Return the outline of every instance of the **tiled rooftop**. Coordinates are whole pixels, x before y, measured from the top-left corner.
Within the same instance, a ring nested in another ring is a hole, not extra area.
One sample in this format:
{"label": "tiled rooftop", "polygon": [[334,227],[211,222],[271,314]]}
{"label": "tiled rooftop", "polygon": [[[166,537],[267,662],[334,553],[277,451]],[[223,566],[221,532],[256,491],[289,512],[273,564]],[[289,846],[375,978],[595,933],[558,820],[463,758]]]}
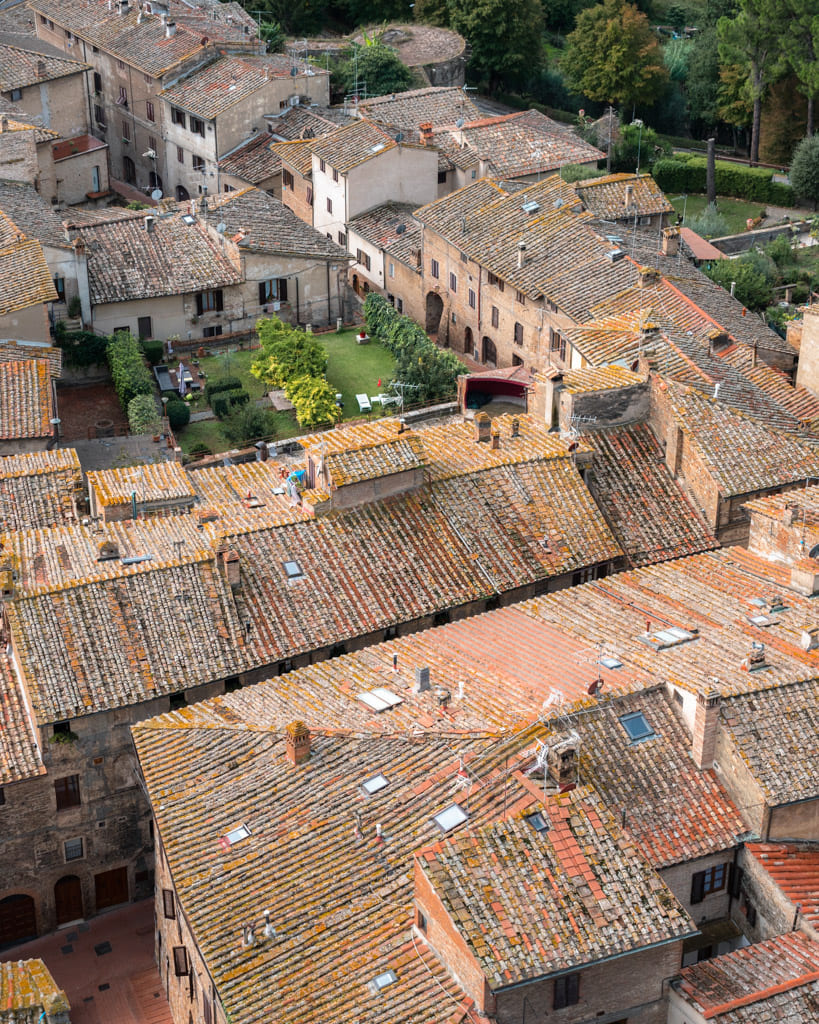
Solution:
{"label": "tiled rooftop", "polygon": [[0,209],[0,316],[15,312],[40,303],[56,301],[57,297],[50,271],[45,259],[40,241],[27,237]]}
{"label": "tiled rooftop", "polygon": [[0,43],[0,90],[6,92],[62,78],[74,74],[80,74],[90,69],[90,65],[63,57],[55,57]]}
{"label": "tiled rooftop", "polygon": [[88,273],[92,304],[119,302],[170,295],[183,295],[240,283],[243,275],[209,236],[202,224],[186,224],[180,216],[154,218],[152,231],[147,233],[143,215],[129,219],[80,227],[80,232],[88,253]]}
{"label": "tiled rooftop", "polygon": [[284,203],[260,189],[248,188],[211,197],[208,201],[211,223],[218,220],[227,226],[226,234],[238,242],[239,246],[257,252],[302,256],[341,262],[349,258],[346,250],[296,216]]}
{"label": "tiled rooftop", "polygon": [[301,104],[286,107],[278,112],[266,114],[265,119],[270,133],[279,140],[290,141],[308,139],[327,134],[340,125],[350,123],[354,118],[339,107],[326,107],[312,103],[308,106]]}
{"label": "tiled rooftop", "polygon": [[[292,60],[284,54],[271,54],[263,56],[229,54],[188,75],[164,90],[161,95],[170,103],[194,114],[202,119],[212,120],[266,87],[272,79],[288,79],[293,66]],[[329,74],[323,68],[315,68],[312,73],[322,75]]]}
{"label": "tiled rooftop", "polygon": [[0,962],[0,1023],[5,1024],[25,1024],[39,1013],[44,1017],[68,1012],[69,1008],[65,993],[60,991],[42,959],[31,959],[5,962]]}
{"label": "tiled rooftop", "polygon": [[95,491],[99,504],[106,506],[130,504],[134,493],[138,502],[159,502],[166,500],[194,499],[195,492],[188,475],[180,464],[172,462],[140,465],[88,472],[87,476],[89,489]]}
{"label": "tiled rooftop", "polygon": [[17,361],[0,361],[0,439],[5,440],[47,438],[53,431],[50,421],[55,415],[52,382],[49,362],[43,359],[29,359]]}
{"label": "tiled rooftop", "polygon": [[629,562],[633,567],[684,556],[717,547],[718,543],[674,480],[665,464],[663,451],[648,425],[641,425],[590,432],[585,438],[596,450],[589,483],[596,500],[627,556]]}
{"label": "tiled rooftop", "polygon": [[746,852],[756,859],[790,902],[800,907],[800,917],[815,929],[819,929],[819,848],[814,844],[758,843],[745,843]]}
{"label": "tiled rooftop", "polygon": [[219,161],[219,169],[221,173],[237,177],[251,185],[257,186],[268,179],[281,173],[281,157],[270,149],[272,139],[268,133],[257,133],[250,138]]}
{"label": "tiled rooftop", "polygon": [[212,43],[235,41],[247,42],[255,31],[255,24],[238,4],[210,5],[203,9],[194,3],[189,4],[176,0],[166,0],[170,19],[176,22],[177,32],[169,37],[158,14],[145,14],[138,24],[139,9],[132,3],[127,13],[121,15],[114,4],[109,8],[107,0],[36,0],[31,9],[71,31],[80,38],[143,72],[157,77],[188,59],[204,52],[208,40]]}
{"label": "tiled rooftop", "polygon": [[61,376],[62,364],[62,349],[39,342],[0,338],[0,364],[7,362],[18,362],[28,360],[41,360],[48,363],[50,376],[56,380]]}
{"label": "tiled rooftop", "polygon": [[271,146],[271,152],[277,156],[283,163],[295,169],[303,177],[311,176],[312,170],[312,140],[300,141],[274,142]]}
{"label": "tiled rooftop", "polygon": [[358,449],[336,452],[327,456],[325,462],[330,481],[333,486],[338,487],[422,468],[424,455],[422,443],[416,436],[412,435],[404,439],[400,437],[392,440],[387,440],[368,449]]}
{"label": "tiled rooftop", "polygon": [[746,502],[744,507],[751,513],[760,514],[779,521],[787,514],[794,522],[815,525],[819,522],[819,485],[814,484],[803,488],[791,490]]}
{"label": "tiled rooftop", "polygon": [[418,253],[421,247],[421,225],[413,218],[413,205],[390,202],[374,208],[348,222],[349,229],[381,249],[390,256],[409,266],[414,270],[418,270]]}
{"label": "tiled rooftop", "polygon": [[81,473],[79,461],[73,448],[0,457],[0,533],[58,525],[74,517],[74,497],[81,484]]}
{"label": "tiled rooftop", "polygon": [[721,727],[728,735],[752,778],[758,783],[769,805],[773,805],[814,798],[819,794],[819,682],[809,680],[788,686],[735,696],[720,710]]}
{"label": "tiled rooftop", "polygon": [[52,147],[53,161],[58,162],[79,155],[106,149],[108,144],[91,135],[83,134],[63,140]]}
{"label": "tiled rooftop", "polygon": [[47,202],[31,184],[0,180],[0,210],[16,224],[28,237],[36,239],[43,245],[64,249],[69,247],[61,219],[49,202]]}
{"label": "tiled rooftop", "polygon": [[417,130],[421,124],[430,123],[435,128],[454,124],[461,118],[469,122],[477,121],[481,116],[479,110],[462,88],[453,87],[429,87],[364,99],[358,104],[361,115],[379,123],[407,130]]}
{"label": "tiled rooftop", "polygon": [[364,120],[359,120],[335,129],[329,134],[309,141],[310,151],[339,173],[344,173],[387,150],[394,149],[398,145],[390,134],[371,122]]}
{"label": "tiled rooftop", "polygon": [[707,1019],[723,1024],[798,1024],[815,1019],[816,997],[819,991],[819,945],[800,933],[790,933],[751,945],[683,969],[681,980],[674,983],[674,990]]}
{"label": "tiled rooftop", "polygon": [[[2,652],[0,656],[0,786],[45,774],[45,769],[37,742],[38,738],[33,723],[30,718],[12,665],[6,653]],[[0,998],[0,1009],[6,1005]],[[2,981],[0,981],[0,992],[2,992]]]}
{"label": "tiled rooftop", "polygon": [[[655,215],[661,213],[671,214],[675,209],[648,173],[641,175],[622,173],[609,175],[596,179],[577,181],[574,186],[585,207],[597,218],[608,219],[623,219],[635,216],[635,204],[637,216]],[[630,185],[632,190],[627,203],[627,189]]]}
{"label": "tiled rooftop", "polygon": [[561,373],[563,389],[571,394],[576,394],[624,388],[645,382],[645,377],[624,367],[615,365],[567,369]]}
{"label": "tiled rooftop", "polygon": [[521,817],[457,833],[417,852],[416,860],[494,990],[691,935],[693,926],[687,914],[663,885],[631,840],[623,836],[602,800],[591,788],[581,787],[571,792],[545,799],[544,808],[552,826],[544,833],[537,832]]}

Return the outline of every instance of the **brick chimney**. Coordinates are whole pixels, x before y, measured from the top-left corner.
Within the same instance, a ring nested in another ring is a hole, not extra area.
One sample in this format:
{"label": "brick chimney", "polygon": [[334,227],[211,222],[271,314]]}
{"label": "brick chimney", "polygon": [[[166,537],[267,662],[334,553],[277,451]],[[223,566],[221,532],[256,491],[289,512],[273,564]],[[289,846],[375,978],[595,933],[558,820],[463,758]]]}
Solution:
{"label": "brick chimney", "polygon": [[223,549],[218,552],[217,558],[219,569],[222,575],[231,587],[235,589],[240,586],[240,564],[239,553],[235,550]]}
{"label": "brick chimney", "polygon": [[662,253],[667,256],[675,256],[679,253],[680,233],[678,229],[673,227],[663,229],[662,236]]}
{"label": "brick chimney", "polygon": [[474,420],[475,441],[478,443],[488,443],[491,439],[491,418],[484,412],[480,412],[475,415]]}
{"label": "brick chimney", "polygon": [[494,450],[498,450],[500,447],[500,431],[497,425],[493,424],[491,428],[491,448]]}
{"label": "brick chimney", "polygon": [[297,720],[288,724],[285,729],[285,753],[288,761],[293,765],[298,765],[309,759],[311,750],[311,738],[309,729],[304,722]]}
{"label": "brick chimney", "polygon": [[708,690],[702,690],[698,691],[694,718],[692,744],[692,757],[698,769],[709,769],[713,767],[718,729],[718,721],[721,699],[721,695],[717,685],[718,680],[712,680],[712,684]]}
{"label": "brick chimney", "polygon": [[659,283],[661,276],[658,270],[649,266],[641,266],[638,271],[640,288],[647,287],[655,285]]}
{"label": "brick chimney", "polygon": [[431,143],[433,135],[433,126],[431,122],[424,122],[419,125],[420,140],[423,145],[427,146]]}

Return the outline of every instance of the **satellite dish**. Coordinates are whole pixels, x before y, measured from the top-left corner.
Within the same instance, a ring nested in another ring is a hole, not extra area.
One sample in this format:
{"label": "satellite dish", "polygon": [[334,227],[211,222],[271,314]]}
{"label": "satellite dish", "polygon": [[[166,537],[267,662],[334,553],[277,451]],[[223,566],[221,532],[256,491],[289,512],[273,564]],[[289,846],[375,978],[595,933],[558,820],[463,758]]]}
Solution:
{"label": "satellite dish", "polygon": [[163,197],[163,193],[161,189],[157,188],[151,192],[151,198],[155,201],[160,201]]}
{"label": "satellite dish", "polygon": [[291,77],[295,77],[298,75],[298,71],[297,67],[291,67],[290,72],[289,72]]}
{"label": "satellite dish", "polygon": [[461,129],[464,125],[465,121],[463,117],[461,117],[456,120],[455,124],[456,128]]}
{"label": "satellite dish", "polygon": [[217,226],[217,231],[222,234],[227,230],[227,226],[224,222],[220,222]]}
{"label": "satellite dish", "polygon": [[404,139],[404,137],[403,133],[399,131],[396,135],[395,138],[395,142],[400,144]]}

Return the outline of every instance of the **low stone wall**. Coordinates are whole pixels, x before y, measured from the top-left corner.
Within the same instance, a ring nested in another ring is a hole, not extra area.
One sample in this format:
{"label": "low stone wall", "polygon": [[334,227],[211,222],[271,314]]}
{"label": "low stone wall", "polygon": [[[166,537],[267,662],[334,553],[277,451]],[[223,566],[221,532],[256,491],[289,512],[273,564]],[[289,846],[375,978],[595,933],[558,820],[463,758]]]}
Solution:
{"label": "low stone wall", "polygon": [[794,221],[793,223],[758,229],[720,238],[711,239],[711,244],[727,255],[733,255],[751,250],[755,245],[763,245],[784,234],[791,234],[792,229],[795,225],[801,234],[810,230],[810,221]]}

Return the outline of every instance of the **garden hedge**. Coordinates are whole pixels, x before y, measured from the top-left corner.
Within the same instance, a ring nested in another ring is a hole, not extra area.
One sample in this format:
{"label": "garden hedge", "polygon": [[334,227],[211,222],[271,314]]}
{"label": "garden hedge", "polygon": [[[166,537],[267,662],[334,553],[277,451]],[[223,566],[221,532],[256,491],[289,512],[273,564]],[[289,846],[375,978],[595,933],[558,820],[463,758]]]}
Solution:
{"label": "garden hedge", "polygon": [[241,388],[231,390],[218,392],[213,395],[210,403],[212,411],[217,418],[222,419],[237,408],[247,404],[250,397],[248,392]]}
{"label": "garden hedge", "polygon": [[115,390],[123,409],[127,411],[131,400],[138,395],[153,395],[153,378],[145,363],[137,341],[128,332],[118,332],[107,346],[106,353]]}
{"label": "garden hedge", "polygon": [[[788,185],[772,181],[774,170],[717,160],[715,164],[716,190],[718,196],[729,196],[750,201],[790,207],[794,205],[795,199],[793,189]],[[658,185],[664,192],[681,194],[706,193],[707,159],[702,157],[677,154],[673,158],[659,159],[653,164],[652,173]]]}
{"label": "garden hedge", "polygon": [[236,377],[227,377],[207,382],[205,389],[205,396],[206,400],[210,405],[212,396],[221,392],[239,390],[243,387],[240,379]]}

